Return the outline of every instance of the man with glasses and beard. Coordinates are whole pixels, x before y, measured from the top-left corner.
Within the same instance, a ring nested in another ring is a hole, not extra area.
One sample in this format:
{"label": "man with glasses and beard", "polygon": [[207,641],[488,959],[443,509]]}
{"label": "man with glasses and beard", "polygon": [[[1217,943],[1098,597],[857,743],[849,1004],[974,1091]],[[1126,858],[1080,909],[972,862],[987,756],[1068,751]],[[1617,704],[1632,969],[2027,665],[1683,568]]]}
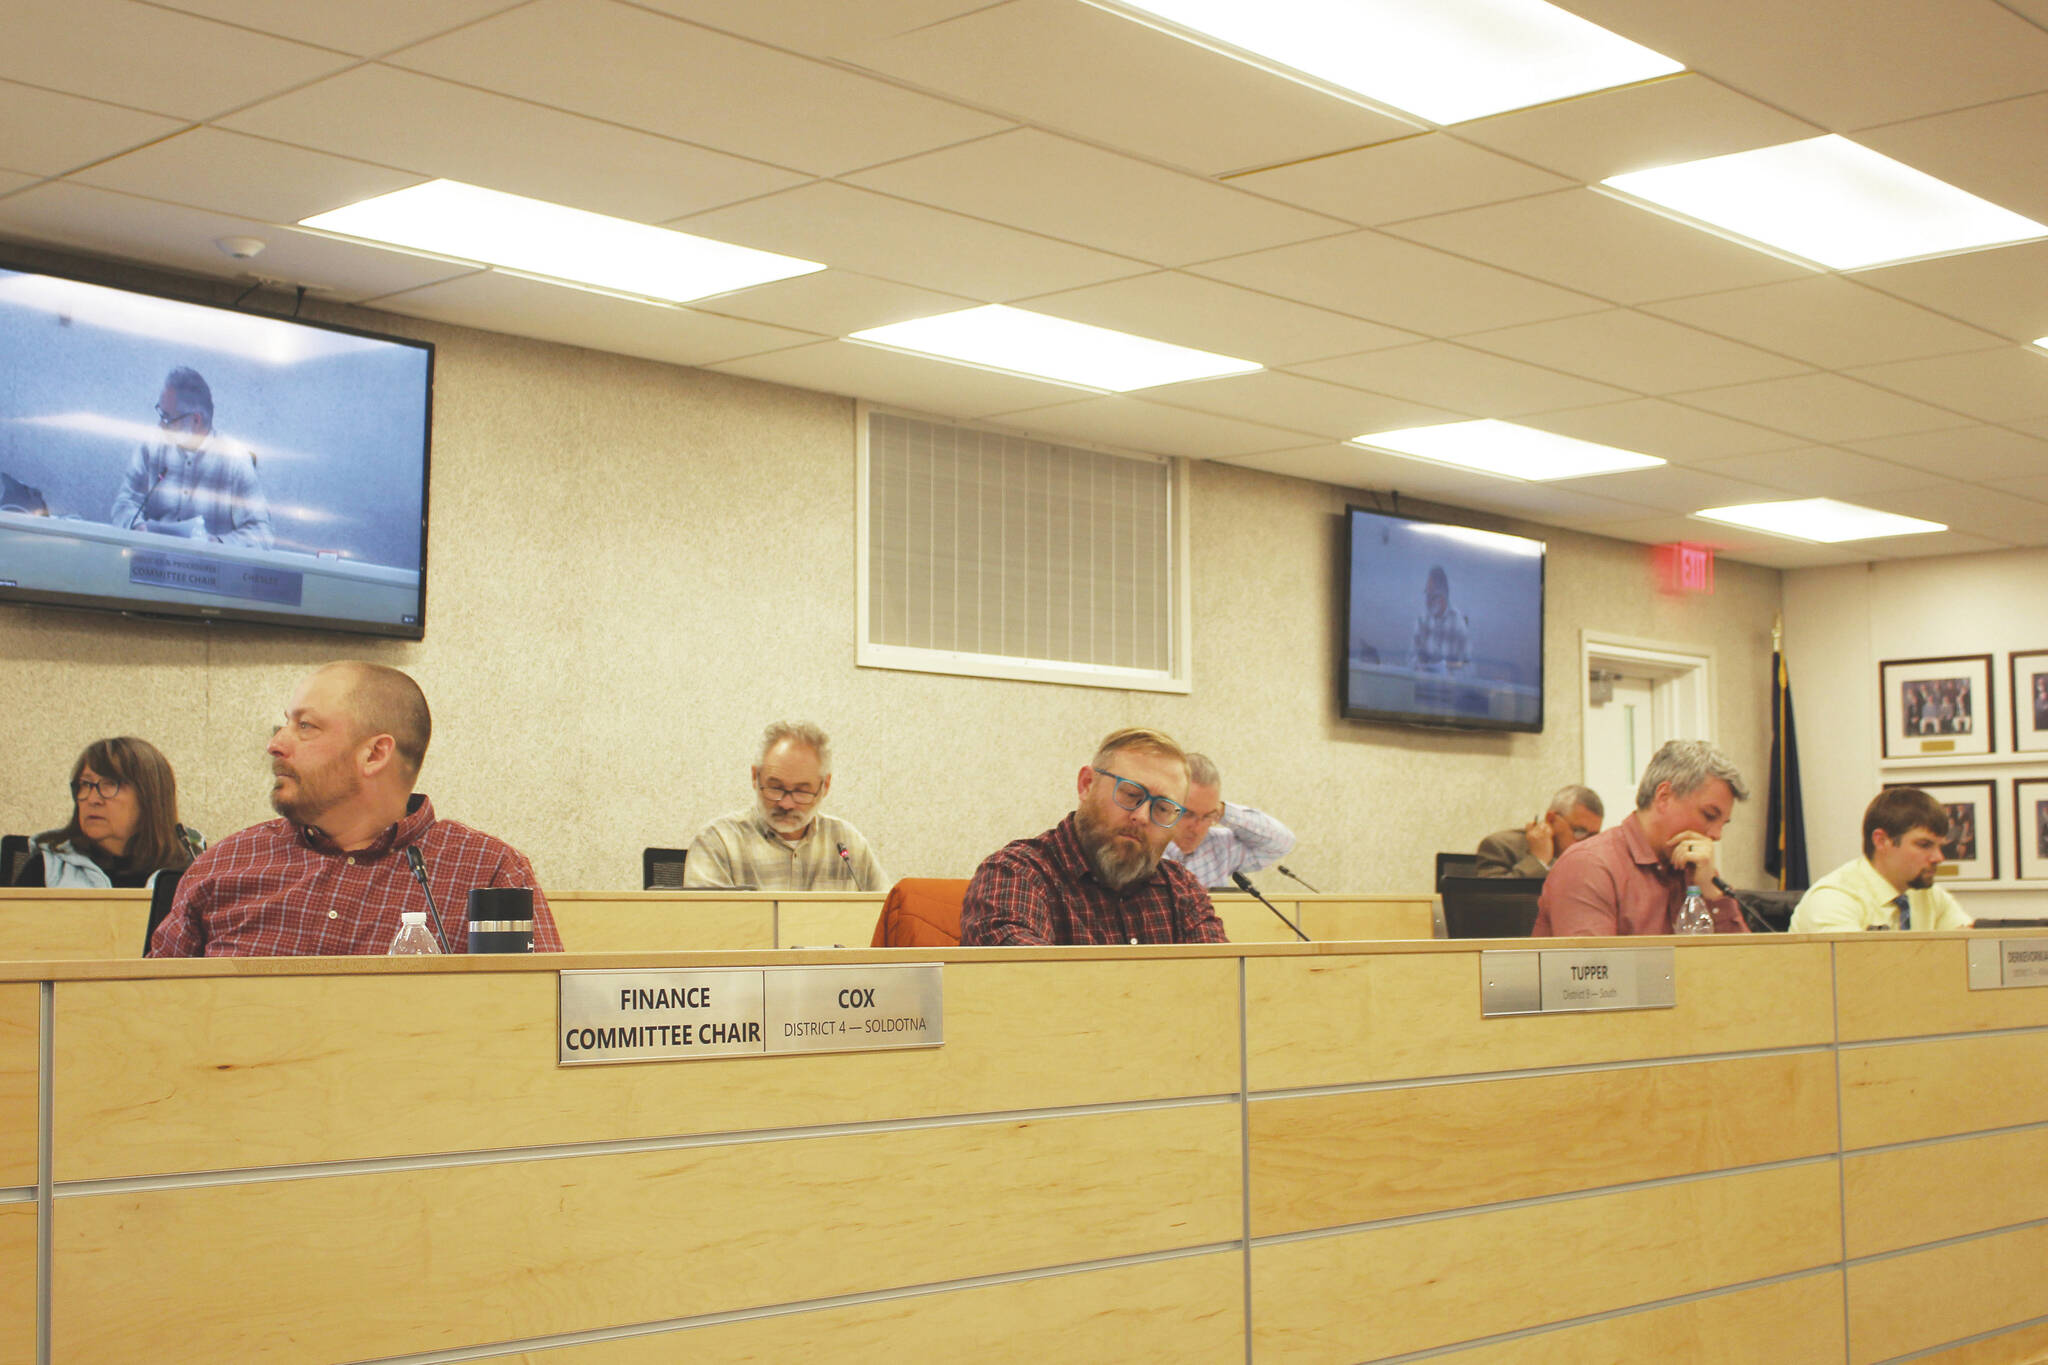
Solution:
{"label": "man with glasses and beard", "polygon": [[116,527],[264,550],[273,548],[274,538],[267,502],[258,478],[256,457],[249,447],[213,429],[213,397],[206,381],[196,370],[181,366],[169,372],[155,412],[163,440],[143,443],[129,461],[109,518]]}
{"label": "man with glasses and beard", "polygon": [[1189,779],[1187,756],[1172,739],[1153,729],[1124,729],[1107,736],[1077,778],[1078,808],[1045,834],[1009,844],[982,861],[967,889],[961,916],[961,944],[968,946],[1003,946],[1226,942],[1225,932],[1201,883],[1180,864],[1161,860],[1174,827],[1186,813]]}
{"label": "man with glasses and beard", "polygon": [[777,721],[765,729],[758,761],[751,770],[757,804],[713,820],[698,834],[687,852],[684,868],[685,888],[749,888],[778,891],[884,891],[890,882],[865,838],[854,825],[818,810],[831,786],[831,754],[828,736],[814,724]]}

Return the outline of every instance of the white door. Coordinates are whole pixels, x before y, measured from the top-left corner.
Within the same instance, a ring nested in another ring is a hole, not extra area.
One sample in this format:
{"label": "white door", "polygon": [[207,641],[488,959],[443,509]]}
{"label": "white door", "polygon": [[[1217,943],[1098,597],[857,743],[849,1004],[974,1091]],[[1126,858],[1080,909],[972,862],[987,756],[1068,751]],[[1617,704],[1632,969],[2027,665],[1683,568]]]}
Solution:
{"label": "white door", "polygon": [[1605,823],[1610,825],[1635,808],[1636,787],[1644,767],[1662,741],[1653,722],[1654,683],[1649,677],[1623,676],[1613,681],[1612,697],[1603,703],[1588,703],[1585,715],[1585,783],[1600,795],[1606,810]]}

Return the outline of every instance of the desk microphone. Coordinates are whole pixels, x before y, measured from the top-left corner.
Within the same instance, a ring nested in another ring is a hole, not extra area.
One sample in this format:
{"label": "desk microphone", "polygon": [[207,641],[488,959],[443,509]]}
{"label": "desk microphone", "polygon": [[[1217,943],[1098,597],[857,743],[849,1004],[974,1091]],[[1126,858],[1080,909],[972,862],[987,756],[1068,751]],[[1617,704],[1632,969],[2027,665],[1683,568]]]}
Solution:
{"label": "desk microphone", "polygon": [[838,856],[844,866],[848,879],[857,883],[857,878],[854,871],[848,846],[841,840],[836,846]]}
{"label": "desk microphone", "polygon": [[1275,868],[1278,872],[1301,885],[1315,894],[1323,894],[1296,874],[1284,864],[1276,864]]}
{"label": "desk microphone", "polygon": [[425,893],[431,916],[431,921],[435,936],[443,954],[447,955],[452,952],[443,930],[441,918],[430,887],[422,856],[416,844],[406,846],[405,855],[411,871]]}
{"label": "desk microphone", "polygon": [[1238,888],[1252,896],[1265,906],[1303,942],[1310,942],[1309,936],[1304,933],[1257,890],[1246,874],[1241,871],[1233,871],[1230,878]]}

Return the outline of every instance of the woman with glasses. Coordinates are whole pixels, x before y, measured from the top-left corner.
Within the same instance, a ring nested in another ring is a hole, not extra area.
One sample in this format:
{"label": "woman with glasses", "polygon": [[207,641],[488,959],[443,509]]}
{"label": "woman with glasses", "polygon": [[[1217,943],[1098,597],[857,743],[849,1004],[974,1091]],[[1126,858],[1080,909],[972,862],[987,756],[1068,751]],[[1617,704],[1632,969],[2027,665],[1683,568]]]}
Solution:
{"label": "woman with glasses", "polygon": [[70,787],[74,805],[68,825],[34,836],[30,857],[16,878],[15,885],[57,888],[136,888],[151,885],[160,870],[185,868],[204,847],[204,839],[179,824],[175,780],[171,765],[153,745],[134,737],[95,740],[74,763]]}

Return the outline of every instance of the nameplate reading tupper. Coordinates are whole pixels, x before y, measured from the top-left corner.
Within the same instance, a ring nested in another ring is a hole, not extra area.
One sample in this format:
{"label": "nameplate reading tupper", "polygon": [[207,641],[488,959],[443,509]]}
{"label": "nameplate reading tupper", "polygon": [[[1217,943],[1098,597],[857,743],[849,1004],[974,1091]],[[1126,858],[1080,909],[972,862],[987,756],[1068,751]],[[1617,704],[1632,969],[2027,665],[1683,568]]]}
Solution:
{"label": "nameplate reading tupper", "polygon": [[559,972],[558,1061],[562,1065],[699,1059],[717,1057],[934,1047],[943,1045],[943,968],[938,964],[631,971],[570,970]]}
{"label": "nameplate reading tupper", "polygon": [[1967,944],[1968,983],[1971,990],[2048,986],[2048,937],[2014,939],[1971,938]]}
{"label": "nameplate reading tupper", "polygon": [[1535,1014],[1674,1008],[1675,1004],[1674,949],[1664,947],[1598,950],[1493,950],[1480,953],[1483,1018]]}

